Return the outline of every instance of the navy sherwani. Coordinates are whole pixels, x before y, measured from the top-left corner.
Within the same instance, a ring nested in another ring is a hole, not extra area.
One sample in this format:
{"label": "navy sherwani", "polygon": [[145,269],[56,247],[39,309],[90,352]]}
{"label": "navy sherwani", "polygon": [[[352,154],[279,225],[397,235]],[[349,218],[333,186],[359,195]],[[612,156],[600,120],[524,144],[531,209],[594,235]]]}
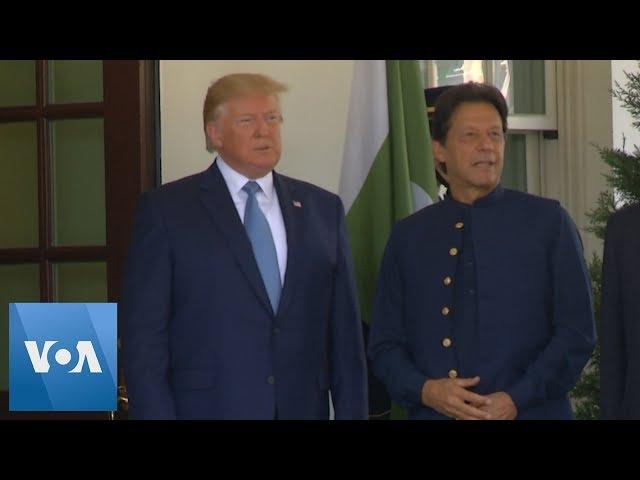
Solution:
{"label": "navy sherwani", "polygon": [[441,419],[445,417],[421,403],[422,385],[429,379],[480,376],[480,383],[472,390],[482,395],[504,390],[511,396],[518,409],[518,419],[570,419],[572,412],[567,395],[587,362],[595,344],[591,290],[580,239],[574,223],[558,202],[498,187],[492,193],[478,200],[471,206],[449,199],[427,207],[397,224],[389,240],[382,263],[373,312],[369,348],[374,373],[385,383],[393,399],[408,409],[409,417],[416,419]]}

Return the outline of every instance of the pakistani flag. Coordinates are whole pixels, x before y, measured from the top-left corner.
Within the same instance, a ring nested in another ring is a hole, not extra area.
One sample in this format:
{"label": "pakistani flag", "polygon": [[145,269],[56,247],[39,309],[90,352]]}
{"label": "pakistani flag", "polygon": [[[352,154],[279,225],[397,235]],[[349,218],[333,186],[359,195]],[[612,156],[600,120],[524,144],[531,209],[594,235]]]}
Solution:
{"label": "pakistani flag", "polygon": [[418,61],[356,61],[351,89],[347,130],[340,185],[340,195],[345,207],[349,238],[353,256],[360,303],[363,319],[368,325],[370,316],[380,262],[391,230],[395,222],[428,205],[437,199],[437,189],[427,117],[423,83]]}

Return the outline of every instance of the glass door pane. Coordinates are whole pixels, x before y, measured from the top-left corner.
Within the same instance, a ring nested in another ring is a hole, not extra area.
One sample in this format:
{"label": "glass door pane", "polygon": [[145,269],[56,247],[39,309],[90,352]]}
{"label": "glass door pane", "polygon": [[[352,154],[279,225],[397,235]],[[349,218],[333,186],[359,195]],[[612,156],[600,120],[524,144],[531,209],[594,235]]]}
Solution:
{"label": "glass door pane", "polygon": [[107,302],[107,287],[106,262],[60,262],[53,265],[54,293],[54,301],[59,302]]}
{"label": "glass door pane", "polygon": [[8,387],[8,308],[9,303],[23,302],[38,302],[40,299],[40,270],[38,264],[17,264],[13,265],[0,265],[0,391],[6,391]]}
{"label": "glass door pane", "polygon": [[37,247],[39,243],[38,224],[38,177],[37,154],[37,135],[35,122],[17,122],[15,123],[0,123],[0,217],[2,224],[0,231],[0,248]]}
{"label": "glass door pane", "polygon": [[545,114],[545,67],[544,60],[513,60],[513,114],[535,114],[540,115]]}
{"label": "glass door pane", "polygon": [[101,60],[53,60],[49,62],[49,91],[50,103],[91,103],[103,101],[103,66]]}
{"label": "glass door pane", "polygon": [[4,60],[0,62],[0,107],[25,106],[33,106],[36,102],[36,85],[35,60]]}
{"label": "glass door pane", "polygon": [[105,176],[103,119],[76,119],[51,121],[52,188],[53,186],[53,244],[59,246],[102,245],[106,244],[105,205]]}

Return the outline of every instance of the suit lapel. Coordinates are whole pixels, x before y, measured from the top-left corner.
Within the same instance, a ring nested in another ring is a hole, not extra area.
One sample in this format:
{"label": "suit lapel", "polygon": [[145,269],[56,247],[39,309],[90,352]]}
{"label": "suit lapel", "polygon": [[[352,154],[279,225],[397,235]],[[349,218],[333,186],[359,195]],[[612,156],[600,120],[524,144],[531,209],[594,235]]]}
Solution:
{"label": "suit lapel", "polygon": [[[295,288],[299,283],[301,264],[303,249],[301,242],[303,238],[302,231],[302,216],[304,212],[304,206],[296,196],[295,190],[290,182],[285,178],[281,176],[274,171],[273,174],[275,186],[284,221],[287,239],[287,265],[281,298],[278,311],[278,316],[283,316],[290,304],[295,292]],[[298,206],[294,206],[294,200]]]}
{"label": "suit lapel", "polygon": [[255,259],[252,248],[225,182],[215,162],[204,174],[200,187],[200,198],[213,222],[226,240],[228,246],[233,254],[240,269],[246,277],[254,292],[268,312],[273,315],[273,311],[257,265]]}

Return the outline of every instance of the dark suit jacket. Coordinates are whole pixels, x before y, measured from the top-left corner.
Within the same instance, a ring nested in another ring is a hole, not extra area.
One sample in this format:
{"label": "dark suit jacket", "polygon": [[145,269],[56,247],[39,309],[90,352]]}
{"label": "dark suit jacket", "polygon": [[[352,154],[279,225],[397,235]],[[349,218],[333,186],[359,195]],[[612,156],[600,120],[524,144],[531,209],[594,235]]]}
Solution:
{"label": "dark suit jacket", "polygon": [[[568,394],[589,358],[595,344],[595,338],[590,283],[577,230],[571,219],[558,202],[498,187],[491,194],[478,200],[468,210],[450,198],[427,207],[395,225],[382,262],[372,319],[369,348],[373,371],[387,386],[393,399],[408,409],[409,417],[415,419],[442,419],[446,417],[421,403],[421,391],[426,380],[444,378],[454,369],[460,378],[480,377],[480,383],[472,390],[482,395],[505,390],[518,408],[518,419],[571,419],[572,415]],[[475,314],[461,317],[461,305],[455,303],[454,290],[460,279],[456,274],[465,255],[463,244],[465,229],[471,236],[473,256],[463,263],[475,264],[473,300]],[[443,313],[443,306],[450,306],[451,313]],[[468,217],[461,223],[463,211]],[[452,342],[448,345],[443,344],[444,338]],[[450,253],[453,246],[459,254]]]}
{"label": "dark suit jacket", "polygon": [[620,210],[610,217],[606,229],[603,264],[601,315],[602,328],[601,339],[601,413],[603,419],[640,419],[640,204]]}
{"label": "dark suit jacket", "polygon": [[310,184],[273,173],[287,234],[288,256],[285,280],[278,313],[273,312],[249,241],[222,175],[215,162],[207,171],[163,186],[142,196],[136,214],[133,238],[126,268],[120,313],[123,332],[124,367],[132,418],[231,419],[291,419],[328,419],[328,401],[330,389],[337,419],[363,419],[367,417],[366,363],[350,255],[346,237],[343,207],[338,197]]}

